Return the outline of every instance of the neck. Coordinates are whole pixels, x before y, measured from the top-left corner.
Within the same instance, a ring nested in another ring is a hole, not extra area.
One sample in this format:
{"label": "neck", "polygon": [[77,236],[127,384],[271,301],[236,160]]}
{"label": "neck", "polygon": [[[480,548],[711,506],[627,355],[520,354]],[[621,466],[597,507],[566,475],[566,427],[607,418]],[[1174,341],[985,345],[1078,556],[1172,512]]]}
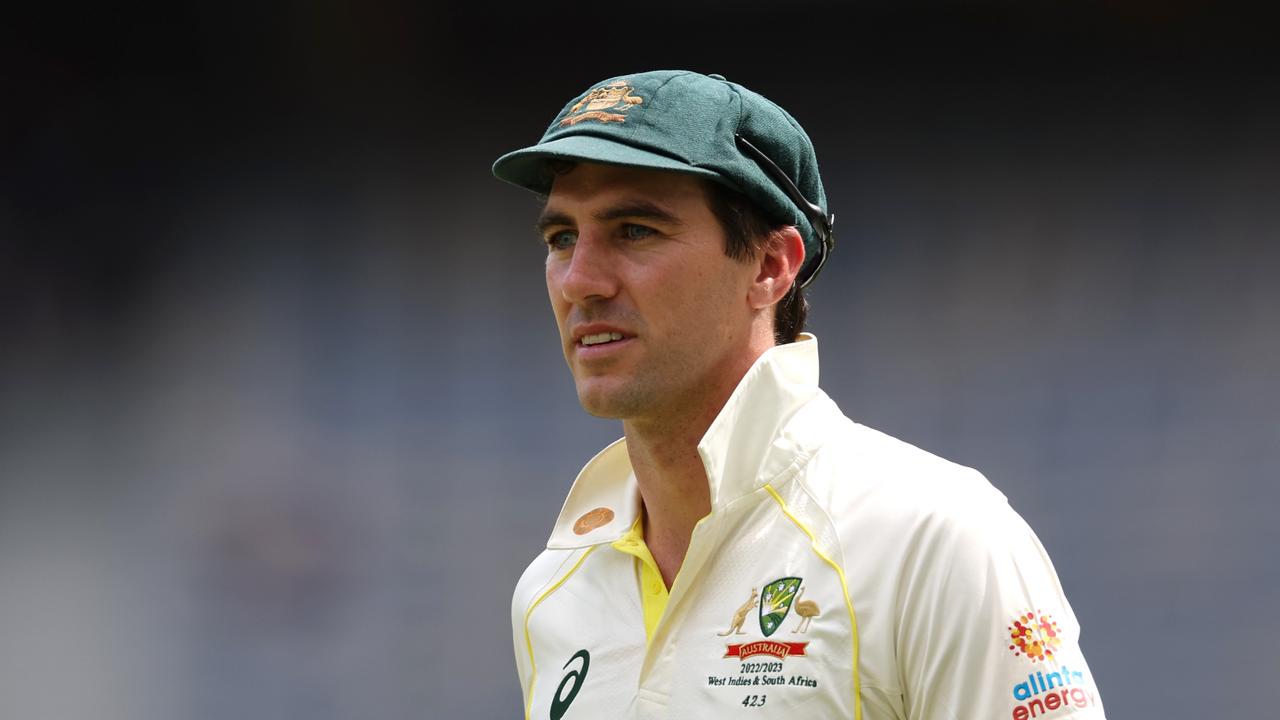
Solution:
{"label": "neck", "polygon": [[697,448],[699,443],[746,372],[770,343],[742,356],[740,365],[718,374],[719,382],[707,382],[703,387],[708,391],[701,402],[684,406],[680,412],[668,413],[659,419],[627,419],[623,423],[629,457],[644,506],[644,533],[645,541],[668,588],[672,585],[686,555],[694,526],[711,511],[709,480]]}
{"label": "neck", "polygon": [[640,423],[624,422],[629,457],[644,505],[644,537],[666,585],[670,588],[687,552],[693,528],[699,520],[710,512],[710,484],[696,446],[714,417],[713,413],[705,422],[668,425],[660,428]]}

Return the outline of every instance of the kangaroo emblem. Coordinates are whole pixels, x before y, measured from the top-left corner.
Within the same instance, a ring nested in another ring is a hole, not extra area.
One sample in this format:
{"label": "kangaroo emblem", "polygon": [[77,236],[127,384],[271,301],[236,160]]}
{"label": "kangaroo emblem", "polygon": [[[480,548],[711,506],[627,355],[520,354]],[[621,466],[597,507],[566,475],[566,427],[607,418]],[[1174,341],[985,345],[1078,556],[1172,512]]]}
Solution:
{"label": "kangaroo emblem", "polygon": [[747,601],[735,611],[731,624],[728,630],[722,633],[718,633],[719,636],[726,636],[732,634],[744,634],[741,628],[751,610],[755,608],[755,604],[758,597],[757,589],[752,588],[750,599]]}

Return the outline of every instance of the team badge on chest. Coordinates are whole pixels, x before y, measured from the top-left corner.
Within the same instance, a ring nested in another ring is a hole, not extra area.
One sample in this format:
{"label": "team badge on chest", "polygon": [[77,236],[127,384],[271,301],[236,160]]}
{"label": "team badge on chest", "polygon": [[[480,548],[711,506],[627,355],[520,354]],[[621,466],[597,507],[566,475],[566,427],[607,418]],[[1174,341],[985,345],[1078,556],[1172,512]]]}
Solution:
{"label": "team badge on chest", "polygon": [[805,589],[802,577],[783,577],[765,584],[761,594],[753,587],[748,599],[735,610],[727,630],[716,634],[722,637],[733,635],[751,635],[744,628],[752,611],[756,611],[761,638],[753,642],[727,644],[724,657],[745,659],[755,655],[769,655],[781,660],[789,656],[805,656],[808,642],[792,642],[768,638],[778,632],[793,608],[802,620],[791,630],[791,634],[805,633],[813,618],[819,616],[819,608],[814,601],[801,599]]}
{"label": "team badge on chest", "polygon": [[775,580],[764,587],[759,609],[759,620],[761,632],[765,637],[769,637],[779,628],[791,609],[801,582],[801,578],[791,577]]}
{"label": "team badge on chest", "polygon": [[[815,601],[802,599],[806,586],[802,577],[788,576],[766,582],[758,592],[753,586],[742,604],[734,608],[726,630],[716,634],[722,637],[745,635],[744,642],[730,642],[725,645],[723,658],[738,661],[735,673],[708,675],[707,687],[740,688],[750,686],[753,690],[769,688],[816,688],[819,680],[809,674],[812,668],[803,673],[794,672],[787,661],[792,658],[807,658],[809,642],[783,638],[807,632],[809,624],[821,613]],[[748,695],[744,702],[749,708],[763,705],[767,700],[767,694]],[[759,634],[754,633],[750,620],[754,614],[757,621]],[[799,617],[798,623],[787,621],[792,614]],[[809,661],[801,661],[801,669]]]}

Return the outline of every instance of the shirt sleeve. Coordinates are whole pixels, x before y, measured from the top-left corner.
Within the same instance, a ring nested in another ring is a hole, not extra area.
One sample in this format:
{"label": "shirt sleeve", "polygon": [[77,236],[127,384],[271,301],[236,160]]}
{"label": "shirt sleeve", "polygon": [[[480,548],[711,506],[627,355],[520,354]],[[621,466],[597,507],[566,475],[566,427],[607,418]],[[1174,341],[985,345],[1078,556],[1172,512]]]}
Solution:
{"label": "shirt sleeve", "polygon": [[514,652],[516,663],[517,674],[521,689],[522,705],[527,702],[532,675],[531,657],[527,648],[524,625],[524,614],[528,606],[518,586],[513,598],[511,610]]}
{"label": "shirt sleeve", "polygon": [[530,629],[525,621],[538,600],[549,588],[554,580],[575,555],[562,551],[544,550],[532,561],[521,576],[513,593],[511,614],[513,645],[518,679],[521,687],[522,705],[529,703],[532,685],[536,680],[536,665],[532,656],[533,640],[530,636]]}
{"label": "shirt sleeve", "polygon": [[528,703],[531,686],[535,679],[535,665],[531,654],[532,646],[526,623],[526,617],[538,597],[546,588],[554,572],[564,560],[563,556],[545,550],[535,558],[524,571],[513,592],[511,615],[513,645],[517,674],[521,689],[522,706]]}
{"label": "shirt sleeve", "polygon": [[921,523],[912,559],[904,572],[896,638],[907,716],[912,720],[989,720],[999,718],[1018,720],[1093,720],[1105,717],[1101,700],[1079,645],[1080,629],[1047,554],[1034,532],[998,493],[994,492],[935,511]]}

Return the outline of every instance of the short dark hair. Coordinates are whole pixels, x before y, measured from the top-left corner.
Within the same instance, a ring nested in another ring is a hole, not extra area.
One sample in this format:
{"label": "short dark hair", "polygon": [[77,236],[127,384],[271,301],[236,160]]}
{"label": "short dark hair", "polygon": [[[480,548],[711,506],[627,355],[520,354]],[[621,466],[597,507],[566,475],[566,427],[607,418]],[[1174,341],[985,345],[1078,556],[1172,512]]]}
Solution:
{"label": "short dark hair", "polygon": [[[774,232],[790,226],[786,223],[778,223],[770,219],[745,195],[718,182],[707,180],[705,184],[710,209],[725,231],[725,254],[734,259],[745,259],[755,257],[772,243]],[[808,306],[797,278],[786,294],[775,306],[774,325],[775,344],[794,343],[804,328]]]}

